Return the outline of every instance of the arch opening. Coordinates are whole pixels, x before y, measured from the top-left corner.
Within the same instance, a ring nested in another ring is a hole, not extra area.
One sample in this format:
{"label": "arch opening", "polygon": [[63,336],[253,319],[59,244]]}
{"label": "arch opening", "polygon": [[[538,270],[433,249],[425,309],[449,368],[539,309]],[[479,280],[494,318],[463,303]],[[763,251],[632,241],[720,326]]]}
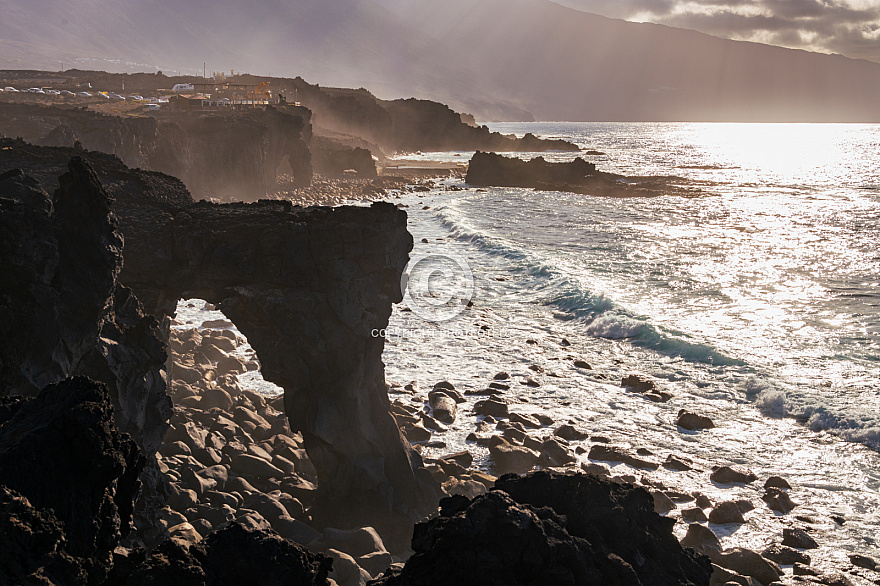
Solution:
{"label": "arch opening", "polygon": [[160,468],[170,484],[170,494],[162,514],[172,536],[194,530],[203,538],[223,522],[257,514],[266,520],[281,535],[301,543],[318,534],[307,525],[310,521],[308,511],[317,489],[317,473],[305,450],[302,433],[291,430],[284,410],[283,389],[263,378],[256,352],[233,322],[211,304],[201,299],[187,299],[178,301],[175,318],[170,321],[167,351],[168,392],[175,406],[171,425],[159,450]]}

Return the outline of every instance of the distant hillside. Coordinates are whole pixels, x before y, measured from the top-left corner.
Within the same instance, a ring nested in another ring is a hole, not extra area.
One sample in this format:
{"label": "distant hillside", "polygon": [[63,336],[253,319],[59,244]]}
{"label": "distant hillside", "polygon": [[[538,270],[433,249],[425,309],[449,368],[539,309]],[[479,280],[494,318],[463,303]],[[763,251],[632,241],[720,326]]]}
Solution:
{"label": "distant hillside", "polygon": [[880,121],[880,64],[717,38],[695,32],[655,25],[631,23],[579,12],[544,0],[339,0],[270,0],[258,3],[235,0],[177,2],[150,0],[122,4],[113,0],[84,0],[75,4],[58,0],[0,0],[0,68],[59,68],[61,64],[83,68],[135,70],[142,64],[194,74],[207,62],[207,68],[301,77],[325,85],[368,88],[382,98],[414,96],[438,100],[482,119],[607,120]]}

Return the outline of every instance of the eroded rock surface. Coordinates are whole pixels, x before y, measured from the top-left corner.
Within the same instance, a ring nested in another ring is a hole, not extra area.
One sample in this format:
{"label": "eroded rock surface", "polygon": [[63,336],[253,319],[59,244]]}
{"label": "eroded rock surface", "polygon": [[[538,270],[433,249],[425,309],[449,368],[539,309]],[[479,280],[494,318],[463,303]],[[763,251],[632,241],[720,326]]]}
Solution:
{"label": "eroded rock surface", "polygon": [[711,571],[709,560],[681,547],[672,533],[673,520],[654,514],[652,499],[646,491],[602,481],[593,476],[536,472],[523,477],[508,474],[497,481],[495,490],[471,500],[464,497],[452,497],[442,500],[440,517],[418,525],[414,531],[413,546],[415,553],[402,568],[392,569],[370,584],[377,585],[563,584],[593,585],[608,584],[651,584],[662,585],[708,584]]}
{"label": "eroded rock surface", "polygon": [[282,106],[244,112],[230,112],[224,115],[191,115],[162,119],[134,116],[109,116],[82,109],[7,103],[0,103],[0,132],[11,137],[19,137],[36,144],[59,147],[72,147],[78,141],[84,149],[114,154],[131,167],[163,172],[181,178],[197,197],[233,200],[255,200],[273,191],[276,185],[279,166],[289,164],[296,186],[309,186],[312,176],[311,157],[307,141],[310,137],[309,112],[306,108]]}
{"label": "eroded rock surface", "polygon": [[10,542],[0,555],[0,575],[5,575],[13,583],[23,583],[25,578],[42,572],[57,573],[58,583],[100,583],[111,566],[112,552],[122,537],[129,532],[134,503],[139,485],[138,477],[145,463],[135,443],[126,435],[119,433],[113,423],[113,410],[107,387],[81,376],[48,386],[36,398],[26,399],[10,418],[0,424],[0,484],[4,485],[1,531]]}
{"label": "eroded rock surface", "polygon": [[[317,526],[375,527],[391,547],[408,542],[408,528],[436,505],[440,489],[402,437],[391,415],[381,360],[384,339],[373,333],[386,327],[393,303],[401,301],[399,279],[412,246],[404,212],[387,203],[369,207],[299,208],[284,202],[233,204],[194,203],[181,182],[162,174],[126,169],[115,157],[87,152],[83,160],[89,160],[114,199],[113,207],[125,240],[125,264],[118,281],[131,288],[149,313],[161,320],[175,311],[177,299],[198,297],[217,305],[240,329],[258,354],[264,377],[285,389],[285,408],[293,430],[300,431],[319,480],[318,497],[311,512]],[[0,169],[25,165],[40,181],[51,182],[74,149],[34,147],[6,139],[0,152]]]}
{"label": "eroded rock surface", "polygon": [[700,194],[688,180],[678,177],[651,176],[647,177],[628,177],[596,170],[595,165],[580,158],[564,163],[552,163],[539,156],[528,161],[503,156],[492,152],[477,151],[470,160],[466,180],[470,184],[480,186],[503,186],[574,192],[592,195],[616,197],[638,197],[668,195],[682,195],[691,196]]}

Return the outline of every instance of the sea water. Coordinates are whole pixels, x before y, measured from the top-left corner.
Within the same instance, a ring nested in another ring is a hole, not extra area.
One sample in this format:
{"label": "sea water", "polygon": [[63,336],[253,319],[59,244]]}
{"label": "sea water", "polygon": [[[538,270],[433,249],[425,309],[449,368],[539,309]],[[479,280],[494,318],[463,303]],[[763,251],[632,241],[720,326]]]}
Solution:
{"label": "sea water", "polygon": [[[424,390],[445,379],[461,390],[485,388],[499,370],[512,375],[512,411],[548,413],[560,423],[570,421],[617,444],[649,449],[660,460],[673,453],[695,460],[695,471],[652,473],[670,488],[707,493],[715,502],[748,497],[756,506],[744,528],[718,527],[725,546],[763,547],[781,538],[782,527],[803,526],[794,515],[812,516],[820,548],[813,561],[844,563],[843,551],[880,555],[875,536],[880,518],[880,161],[880,125],[780,124],[519,123],[490,125],[493,131],[564,139],[601,153],[585,156],[601,170],[629,176],[658,175],[682,177],[700,189],[698,197],[613,198],[516,188],[477,188],[452,179],[431,192],[403,196],[415,241],[409,279],[429,295],[397,305],[384,338],[387,379],[403,385],[414,380]],[[797,507],[791,515],[774,514],[760,500],[762,480],[774,473],[788,478]],[[424,451],[428,455],[469,448],[482,466],[489,466],[485,450],[463,439],[474,427],[472,418],[461,416],[447,433],[434,435],[448,445]],[[654,377],[675,397],[666,403],[653,403],[620,387],[621,378],[634,372]],[[722,487],[708,481],[712,465],[748,467],[762,479],[752,486]],[[686,433],[674,424],[680,408],[711,416],[718,428]],[[466,162],[472,152],[408,154],[406,158]],[[572,160],[575,153],[540,153],[550,161]],[[453,315],[430,314],[436,307],[451,303]],[[575,358],[590,363],[592,370],[574,367]],[[539,153],[507,154],[529,159]],[[634,473],[621,464],[614,473]]]}

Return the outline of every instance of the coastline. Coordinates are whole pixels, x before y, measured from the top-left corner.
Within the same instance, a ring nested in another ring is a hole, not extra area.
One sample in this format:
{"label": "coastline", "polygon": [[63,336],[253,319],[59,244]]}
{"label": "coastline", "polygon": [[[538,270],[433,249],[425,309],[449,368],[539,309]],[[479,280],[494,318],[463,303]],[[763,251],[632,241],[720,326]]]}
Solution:
{"label": "coastline", "polygon": [[[823,539],[862,521],[850,511],[836,516],[820,495],[846,488],[799,481],[812,470],[779,469],[793,453],[820,461],[841,457],[840,441],[797,427],[790,419],[770,424],[750,406],[730,395],[711,397],[689,394],[684,378],[642,377],[637,359],[650,351],[583,335],[559,322],[543,321],[520,311],[530,304],[540,304],[540,295],[522,300],[510,295],[504,284],[519,279],[516,269],[495,263],[474,276],[492,295],[476,297],[463,313],[465,322],[425,344],[414,343],[412,305],[399,305],[386,332],[393,332],[383,358],[391,385],[392,414],[421,452],[435,481],[451,493],[474,496],[485,491],[504,472],[526,472],[536,464],[545,469],[579,469],[610,477],[617,483],[640,485],[654,495],[654,505],[672,519],[691,514],[691,527],[678,523],[675,534],[689,543],[685,530],[704,525],[700,515],[733,513],[734,523],[710,523],[722,543],[692,543],[711,555],[722,556],[741,546],[760,552],[788,529],[806,529],[818,538],[815,567],[829,574],[843,570],[857,576],[873,576],[850,568],[846,551]],[[240,484],[243,491],[285,501],[286,514],[261,513],[260,518],[292,535],[305,529],[289,522],[302,514],[289,497],[308,499],[309,481],[281,483],[276,476],[289,461],[294,472],[309,465],[292,454],[306,446],[284,427],[282,413],[223,380],[238,403],[228,403],[213,383],[195,393],[178,386],[178,397],[192,412],[174,421],[176,438],[170,457],[187,461],[176,478],[209,500],[210,508],[185,515],[186,508],[164,517],[165,528],[194,543],[202,537],[191,523],[230,505],[226,495],[195,469],[216,458],[188,432],[188,424],[208,424],[201,403],[224,399],[220,411],[236,409],[235,421],[226,428],[232,437],[252,438],[240,446],[237,439],[224,456],[263,458],[273,469],[238,469],[242,474],[275,479],[254,491]],[[451,199],[487,191],[468,187],[428,166],[405,177],[385,177],[374,180],[318,180],[314,189],[276,194],[276,199],[298,199],[304,203],[370,202],[380,194],[410,212],[410,233],[403,233],[394,255],[415,237],[414,257],[427,253],[478,261],[473,237],[457,233],[446,212]],[[745,449],[769,448],[754,478],[732,483],[714,476],[716,466],[743,464],[729,447],[737,442]],[[210,209],[221,213],[263,210],[266,216],[291,213],[290,206],[234,204],[220,206],[204,202],[189,207],[188,221]],[[227,375],[219,371],[224,355],[204,347],[184,367],[202,370],[208,384]],[[682,432],[676,412],[683,408],[716,420],[712,430]],[[784,503],[789,492],[799,507],[777,516],[760,501]],[[762,484],[778,473],[792,481],[793,488],[775,492]],[[366,554],[391,555],[402,562],[406,554],[394,546],[394,555],[383,546]],[[735,426],[723,416],[732,404],[741,416]],[[352,557],[351,571],[372,563]],[[293,212],[328,217],[329,209]],[[506,305],[493,306],[492,296],[508,297]],[[310,542],[319,538],[306,532],[298,538]],[[386,204],[384,213],[404,214]],[[272,444],[265,444],[267,430],[274,433]],[[223,368],[246,366],[228,360]],[[230,337],[208,332],[210,339]],[[274,452],[289,449],[291,458]],[[786,428],[780,436],[767,433]]]}
{"label": "coastline", "polygon": [[[386,349],[388,378],[392,385],[392,400],[429,413],[428,393],[436,382],[449,381],[462,393],[487,387],[498,371],[506,371],[516,380],[508,394],[510,411],[526,414],[548,413],[555,418],[555,426],[525,431],[534,436],[548,436],[558,424],[571,423],[588,429],[591,436],[603,436],[632,453],[647,449],[659,465],[670,454],[692,459],[699,472],[646,471],[611,462],[610,476],[629,476],[651,488],[657,481],[674,493],[704,493],[714,501],[748,499],[755,508],[745,514],[745,526],[713,526],[725,547],[745,547],[761,552],[790,527],[812,528],[821,548],[813,553],[814,565],[830,573],[853,569],[848,554],[877,555],[871,547],[840,548],[837,544],[848,523],[860,523],[855,509],[843,514],[843,527],[834,520],[838,489],[843,491],[857,469],[845,463],[878,457],[866,447],[844,441],[826,433],[815,433],[793,419],[770,419],[759,413],[755,406],[734,393],[713,398],[691,394],[681,382],[654,379],[658,385],[673,391],[676,397],[669,405],[654,403],[621,387],[620,382],[634,362],[622,367],[614,362],[615,354],[623,359],[628,351],[636,357],[648,351],[632,348],[620,355],[620,345],[600,338],[578,337],[565,322],[503,329],[505,323],[519,317],[498,315],[501,309],[477,300],[464,323],[447,336],[438,325],[428,337],[406,336],[418,327],[397,307],[390,326],[395,333]],[[458,237],[435,216],[444,205],[444,190],[465,188],[451,181],[439,191],[407,196],[399,201],[413,209],[425,209],[420,218],[410,217],[410,229],[417,241],[413,255],[428,252],[468,256],[468,238]],[[470,433],[486,436],[505,432],[470,412],[476,402],[487,396],[464,395],[468,403],[458,406],[461,420],[426,439],[421,453],[431,459],[466,448],[474,454],[475,466],[486,473],[493,470],[488,448],[465,440]],[[709,480],[713,466],[740,466],[744,460],[730,447],[739,445],[750,450],[751,458],[767,450],[760,458],[763,463],[754,469],[760,478],[758,483],[719,485]],[[800,506],[786,516],[775,513],[762,501],[764,480],[776,475],[798,478],[789,494]],[[721,427],[701,432],[676,429],[675,418],[680,407],[714,418]],[[572,441],[570,449],[578,455],[578,464],[601,464],[586,457],[593,446],[604,443],[587,440]],[[813,469],[828,459],[844,467],[835,480],[813,477]],[[459,372],[451,364],[469,354],[475,364]],[[794,454],[808,464],[803,470],[786,469]],[[877,580],[877,575],[855,567],[856,580]],[[666,515],[678,519],[690,505],[679,503]],[[738,414],[737,423],[717,421],[732,409]],[[586,360],[593,368],[589,372],[573,366],[574,359]],[[481,324],[497,331],[498,336],[479,335]],[[443,345],[455,355],[452,359],[438,360]],[[687,525],[678,522],[675,533],[683,539]],[[456,336],[465,330],[476,332],[465,342]],[[542,385],[534,389],[522,383],[533,378]],[[573,411],[579,399],[584,401],[586,412]],[[617,407],[600,410],[596,405],[601,402]],[[453,197],[466,197],[477,189],[464,193],[454,192]],[[429,447],[432,440],[447,444],[443,447]],[[418,348],[420,339],[430,347],[422,352]],[[545,373],[538,373],[529,366],[540,366]],[[483,281],[491,281],[494,275],[482,275]],[[833,544],[822,543],[823,533]],[[617,416],[630,423],[615,423]],[[793,566],[786,567],[790,580]],[[418,392],[404,390],[408,384]],[[517,403],[517,395],[528,402]]]}

